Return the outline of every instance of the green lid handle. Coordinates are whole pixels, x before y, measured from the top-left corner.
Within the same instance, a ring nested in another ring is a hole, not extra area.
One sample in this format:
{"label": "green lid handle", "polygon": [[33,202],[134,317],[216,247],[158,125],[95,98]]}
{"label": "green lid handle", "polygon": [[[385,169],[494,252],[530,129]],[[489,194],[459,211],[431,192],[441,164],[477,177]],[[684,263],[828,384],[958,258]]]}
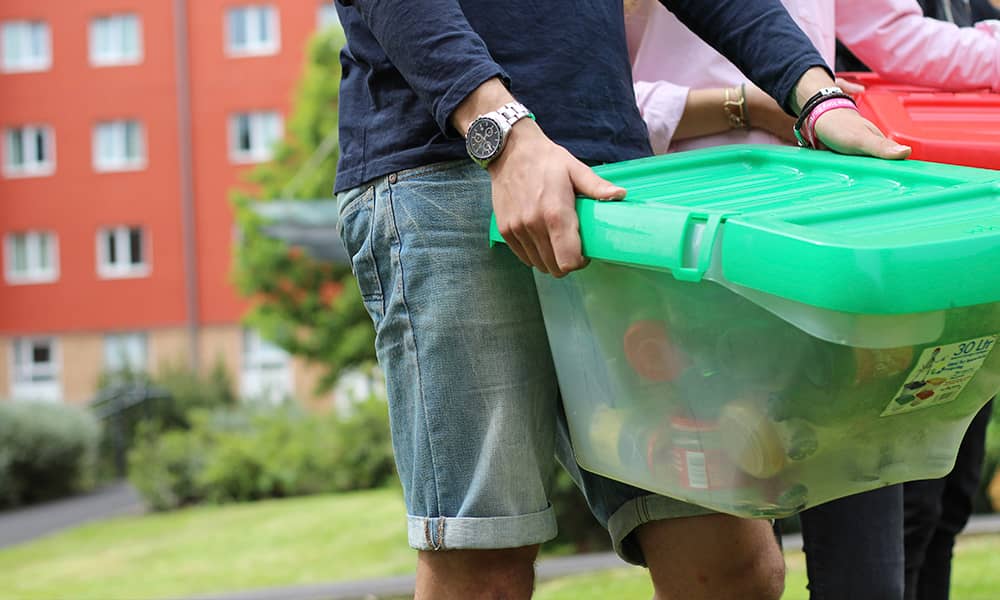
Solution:
{"label": "green lid handle", "polygon": [[702,279],[710,266],[716,237],[727,214],[717,211],[705,211],[661,203],[600,202],[588,199],[579,199],[577,205],[581,226],[584,257],[596,259],[610,260],[659,269],[669,269],[677,280],[695,282]]}
{"label": "green lid handle", "polygon": [[[711,264],[715,241],[723,223],[730,214],[717,211],[703,211],[669,204],[601,201],[584,198],[577,198],[577,209],[582,231],[582,253],[587,258],[611,261],[657,269],[670,270],[677,280],[689,282],[701,281]],[[493,216],[489,235],[491,247],[504,242]]]}

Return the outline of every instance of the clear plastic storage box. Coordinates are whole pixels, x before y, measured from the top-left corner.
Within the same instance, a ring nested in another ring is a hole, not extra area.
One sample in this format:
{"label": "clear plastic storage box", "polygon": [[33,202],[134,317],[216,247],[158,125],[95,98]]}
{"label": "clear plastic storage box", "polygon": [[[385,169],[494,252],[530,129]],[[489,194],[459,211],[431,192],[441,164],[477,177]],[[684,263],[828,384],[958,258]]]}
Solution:
{"label": "clear plastic storage box", "polygon": [[[537,274],[536,281],[577,458],[583,468],[645,489],[743,517],[782,517],[838,497],[904,481],[943,476],[950,470],[970,419],[1000,388],[1000,352],[993,352],[1000,330],[1000,173],[912,161],[895,163],[791,148],[731,146],[597,167],[596,172],[629,190],[626,202],[577,199],[583,248],[592,265],[563,279]],[[493,242],[503,241],[494,226]]]}

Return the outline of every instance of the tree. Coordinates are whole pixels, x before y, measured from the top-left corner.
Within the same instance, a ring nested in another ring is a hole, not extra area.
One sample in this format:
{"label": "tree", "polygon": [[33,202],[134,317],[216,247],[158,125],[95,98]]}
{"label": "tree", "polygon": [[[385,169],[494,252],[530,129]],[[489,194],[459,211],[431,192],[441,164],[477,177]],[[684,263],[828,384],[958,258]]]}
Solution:
{"label": "tree", "polygon": [[242,234],[236,253],[235,279],[241,292],[253,300],[253,306],[245,320],[265,337],[292,353],[320,364],[324,371],[318,391],[330,389],[344,369],[372,364],[374,360],[374,332],[349,266],[317,259],[301,248],[290,245],[266,231],[270,221],[261,215],[262,203],[293,200],[318,210],[321,204],[329,204],[335,179],[338,155],[337,137],[340,72],[339,53],[344,43],[343,31],[334,27],[317,33],[309,42],[306,65],[286,131],[286,138],[276,147],[273,159],[249,172],[246,180],[251,184],[231,192]]}

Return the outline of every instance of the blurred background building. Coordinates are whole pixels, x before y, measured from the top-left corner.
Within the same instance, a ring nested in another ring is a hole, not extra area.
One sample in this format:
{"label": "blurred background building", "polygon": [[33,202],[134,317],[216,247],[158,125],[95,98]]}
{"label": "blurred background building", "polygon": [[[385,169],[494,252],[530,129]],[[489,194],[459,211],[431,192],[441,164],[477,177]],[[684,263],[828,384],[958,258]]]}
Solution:
{"label": "blurred background building", "polygon": [[165,364],[185,364],[205,369],[223,360],[243,397],[306,397],[312,392],[316,371],[240,324],[247,305],[231,282],[232,248],[237,232],[228,193],[246,169],[270,158],[272,144],[281,137],[303,61],[306,40],[317,28],[337,25],[333,5],[317,0],[79,0],[75,2],[4,1],[0,6],[0,242],[3,274],[0,284],[0,398],[84,403],[94,396],[101,373],[123,369],[155,371]]}

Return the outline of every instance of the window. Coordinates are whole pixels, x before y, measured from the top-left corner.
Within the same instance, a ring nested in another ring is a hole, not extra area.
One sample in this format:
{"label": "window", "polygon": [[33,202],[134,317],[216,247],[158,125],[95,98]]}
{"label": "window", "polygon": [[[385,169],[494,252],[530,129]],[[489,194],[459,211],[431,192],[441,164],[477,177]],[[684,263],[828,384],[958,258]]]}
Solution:
{"label": "window", "polygon": [[12,348],[12,384],[11,395],[16,400],[60,401],[61,396],[59,380],[58,352],[56,340],[52,338],[14,338]]}
{"label": "window", "polygon": [[102,278],[116,278],[139,277],[148,276],[150,269],[147,257],[148,249],[145,240],[144,230],[139,227],[120,226],[100,230],[97,237],[98,273]]}
{"label": "window", "polygon": [[5,272],[7,282],[11,284],[41,283],[57,281],[58,277],[58,255],[57,244],[55,235],[49,232],[26,232],[8,234],[5,239]]}
{"label": "window", "polygon": [[143,52],[141,22],[137,15],[127,14],[118,14],[94,18],[91,22],[90,29],[90,63],[95,66],[110,66],[136,64],[141,62]]}
{"label": "window", "polygon": [[50,35],[48,25],[40,21],[9,21],[4,23],[0,29],[0,37],[2,37],[2,71],[7,72],[19,72],[40,71],[48,69],[51,65]]}
{"label": "window", "polygon": [[339,16],[336,10],[335,4],[335,0],[331,0],[321,2],[318,8],[317,23],[318,29],[323,30],[332,27],[340,27],[340,23]]}
{"label": "window", "polygon": [[39,176],[50,175],[54,172],[55,162],[55,151],[52,131],[50,127],[37,125],[27,125],[5,129],[4,134],[4,174],[9,177]]}
{"label": "window", "polygon": [[281,115],[275,111],[261,112],[237,113],[230,118],[230,154],[233,162],[261,162],[269,160],[272,156],[274,144],[280,140],[283,135],[283,124]]}
{"label": "window", "polygon": [[144,168],[146,162],[145,153],[144,132],[140,123],[132,120],[117,120],[96,124],[93,135],[93,166],[97,172],[135,170]]}
{"label": "window", "polygon": [[104,341],[104,367],[106,372],[110,373],[133,372],[141,372],[146,370],[148,353],[147,352],[148,343],[146,333],[132,332],[106,335]]}
{"label": "window", "polygon": [[242,396],[247,399],[264,400],[273,403],[280,403],[292,395],[293,387],[291,363],[289,354],[278,346],[262,338],[257,330],[243,329],[243,361],[241,383]]}
{"label": "window", "polygon": [[259,5],[250,5],[230,8],[227,13],[227,50],[230,55],[239,56],[269,55],[277,53],[280,46],[279,23],[277,11],[274,7]]}

